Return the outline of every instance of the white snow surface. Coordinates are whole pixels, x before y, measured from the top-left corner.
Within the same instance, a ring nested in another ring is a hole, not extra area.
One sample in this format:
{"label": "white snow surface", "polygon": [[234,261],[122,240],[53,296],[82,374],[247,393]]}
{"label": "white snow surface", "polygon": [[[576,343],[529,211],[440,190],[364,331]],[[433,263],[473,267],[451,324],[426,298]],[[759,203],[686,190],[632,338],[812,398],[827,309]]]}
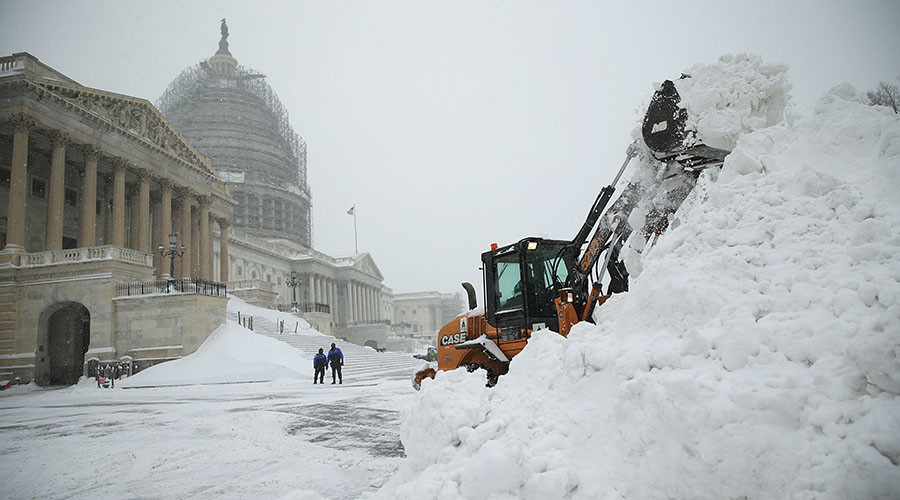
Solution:
{"label": "white snow surface", "polygon": [[696,130],[697,137],[687,139],[698,141],[713,147],[732,150],[741,135],[780,123],[784,119],[791,86],[787,77],[788,66],[781,64],[765,63],[760,56],[751,54],[724,55],[714,64],[697,64],[684,72],[691,77],[673,80],[681,98],[680,105],[688,111],[687,130]]}
{"label": "white snow surface", "polygon": [[724,57],[716,66],[691,68],[693,87],[679,87],[686,106],[738,99],[733,107],[711,106],[720,116],[706,130],[708,144],[735,146],[720,172],[706,172],[657,245],[629,257],[642,265],[628,293],[614,296],[595,312],[596,325],[579,323],[566,339],[550,331],[538,331],[495,388],[485,388],[482,376],[457,369],[426,381],[401,419],[401,437],[408,456],[395,476],[372,497],[389,499],[762,499],[795,498],[849,499],[900,498],[900,189],[900,118],[882,108],[866,106],[864,96],[847,85],[836,87],[807,111],[785,111],[789,88],[782,66],[767,66],[753,56]]}

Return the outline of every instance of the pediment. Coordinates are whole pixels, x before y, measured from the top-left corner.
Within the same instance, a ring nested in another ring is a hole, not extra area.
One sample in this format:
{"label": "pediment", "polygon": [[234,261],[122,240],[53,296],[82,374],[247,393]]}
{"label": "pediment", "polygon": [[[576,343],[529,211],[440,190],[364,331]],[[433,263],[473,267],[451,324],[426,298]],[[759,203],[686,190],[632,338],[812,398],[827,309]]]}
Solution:
{"label": "pediment", "polygon": [[203,171],[218,179],[218,174],[212,167],[208,159],[193,148],[168,122],[164,117],[149,101],[132,97],[89,88],[64,85],[59,83],[38,80],[36,84],[64,99],[84,112],[97,116],[137,139]]}
{"label": "pediment", "polygon": [[359,255],[353,265],[353,268],[365,274],[378,278],[380,280],[385,279],[369,253],[365,253]]}

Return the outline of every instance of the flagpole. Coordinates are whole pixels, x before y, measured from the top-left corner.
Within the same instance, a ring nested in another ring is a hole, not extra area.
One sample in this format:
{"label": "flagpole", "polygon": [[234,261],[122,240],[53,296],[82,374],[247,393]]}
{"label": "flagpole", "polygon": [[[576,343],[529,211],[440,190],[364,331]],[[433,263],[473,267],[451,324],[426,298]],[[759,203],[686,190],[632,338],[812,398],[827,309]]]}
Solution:
{"label": "flagpole", "polygon": [[355,203],[354,205],[353,215],[354,219],[354,233],[355,249],[355,253],[358,254],[358,247],[357,226],[357,222],[356,218]]}

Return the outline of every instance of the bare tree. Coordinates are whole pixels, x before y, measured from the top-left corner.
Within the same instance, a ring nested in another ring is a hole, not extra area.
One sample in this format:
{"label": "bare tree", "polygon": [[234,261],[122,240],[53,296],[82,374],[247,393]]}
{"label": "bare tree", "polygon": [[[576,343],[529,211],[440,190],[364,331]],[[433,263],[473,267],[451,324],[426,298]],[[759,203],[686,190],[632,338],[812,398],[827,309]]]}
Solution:
{"label": "bare tree", "polygon": [[900,86],[887,82],[881,80],[875,90],[871,90],[866,93],[872,105],[878,105],[891,107],[895,113],[900,113],[898,110],[898,106],[900,106]]}

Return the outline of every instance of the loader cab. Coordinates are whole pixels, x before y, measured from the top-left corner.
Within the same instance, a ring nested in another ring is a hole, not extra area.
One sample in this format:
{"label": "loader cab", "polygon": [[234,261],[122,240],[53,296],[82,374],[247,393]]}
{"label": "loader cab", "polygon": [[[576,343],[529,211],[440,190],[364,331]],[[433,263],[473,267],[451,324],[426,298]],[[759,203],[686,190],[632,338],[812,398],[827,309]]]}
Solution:
{"label": "loader cab", "polygon": [[559,331],[554,300],[560,287],[564,286],[569,270],[574,264],[570,252],[564,251],[571,242],[538,238],[526,238],[514,244],[498,248],[482,254],[482,260],[484,273],[485,313],[487,322],[501,331],[501,340],[510,340],[526,336],[528,331],[544,327]]}

